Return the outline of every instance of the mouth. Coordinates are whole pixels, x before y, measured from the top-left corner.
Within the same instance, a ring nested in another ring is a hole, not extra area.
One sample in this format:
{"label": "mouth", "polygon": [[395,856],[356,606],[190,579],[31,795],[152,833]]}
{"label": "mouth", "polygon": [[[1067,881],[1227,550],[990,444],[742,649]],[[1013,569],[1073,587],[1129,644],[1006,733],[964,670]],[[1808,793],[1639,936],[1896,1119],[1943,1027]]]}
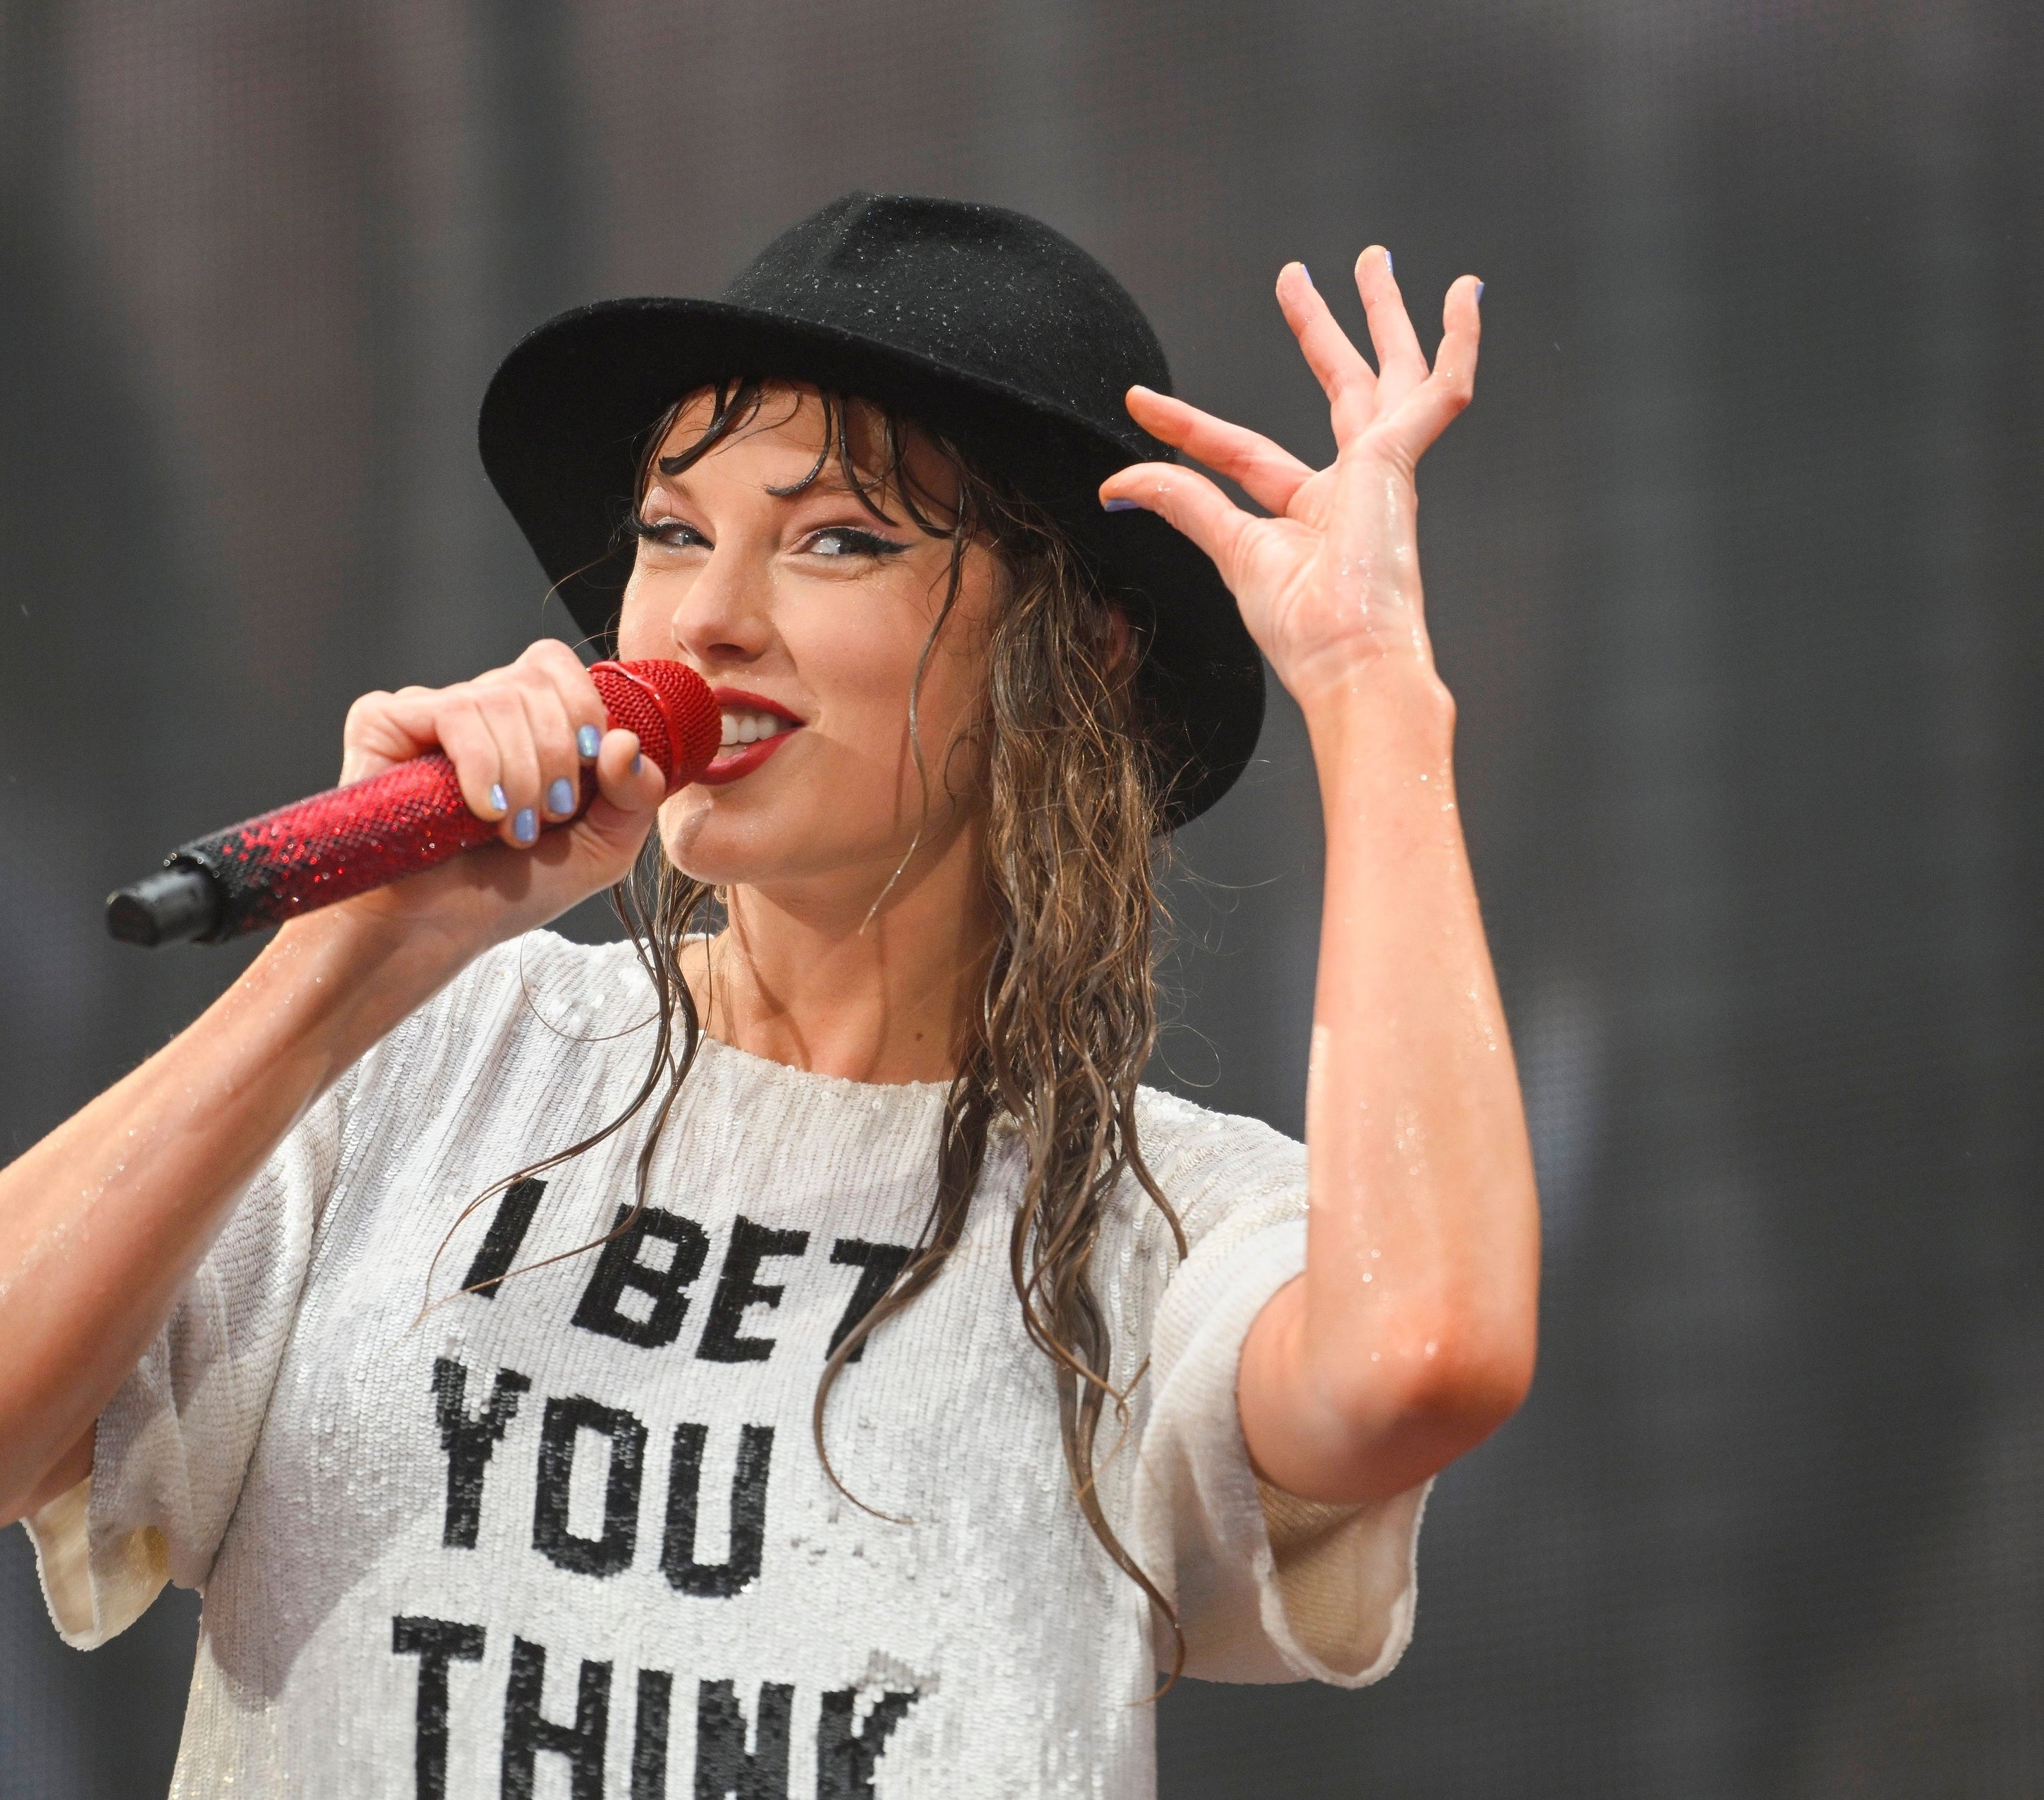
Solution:
{"label": "mouth", "polygon": [[705,785],[723,785],[738,780],[757,770],[801,728],[804,723],[779,704],[743,690],[718,687],[712,691],[721,714],[722,743],[713,759],[695,779]]}

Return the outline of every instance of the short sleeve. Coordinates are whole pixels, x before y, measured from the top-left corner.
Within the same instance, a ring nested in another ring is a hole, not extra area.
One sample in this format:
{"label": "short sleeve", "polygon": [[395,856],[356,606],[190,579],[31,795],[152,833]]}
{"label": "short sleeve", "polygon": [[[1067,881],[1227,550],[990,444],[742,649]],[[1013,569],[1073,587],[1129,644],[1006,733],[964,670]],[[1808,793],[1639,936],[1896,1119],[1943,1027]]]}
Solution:
{"label": "short sleeve", "polygon": [[[1269,1299],[1305,1268],[1304,1149],[1251,1122],[1202,1116],[1223,1129],[1212,1148],[1163,1184],[1185,1218],[1192,1253],[1170,1278],[1154,1320],[1151,1344],[1152,1395],[1135,1478],[1133,1549],[1175,1601],[1185,1638],[1186,1675],[1241,1683],[1314,1679],[1348,1688],[1366,1686],[1391,1671],[1410,1639],[1416,1606],[1417,1537],[1427,1486],[1369,1506],[1328,1506],[1302,1501],[1258,1481],[1242,1434],[1235,1396],[1240,1354],[1251,1326]],[[1168,1634],[1160,1645],[1160,1662],[1169,1666]]]}
{"label": "short sleeve", "polygon": [[94,1648],[128,1628],[168,1583],[202,1587],[239,1497],[296,1313],[321,1209],[334,1184],[340,1152],[342,1102],[337,1089],[316,1103],[256,1176],[156,1338],[98,1418],[91,1476],[28,1518],[47,1602],[60,1635],[76,1648]]}

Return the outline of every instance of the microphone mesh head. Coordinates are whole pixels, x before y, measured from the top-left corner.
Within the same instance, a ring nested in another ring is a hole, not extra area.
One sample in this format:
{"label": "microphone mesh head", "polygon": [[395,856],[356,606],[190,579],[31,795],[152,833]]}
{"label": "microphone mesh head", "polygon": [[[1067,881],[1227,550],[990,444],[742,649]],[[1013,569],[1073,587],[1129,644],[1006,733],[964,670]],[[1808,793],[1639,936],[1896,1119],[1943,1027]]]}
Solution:
{"label": "microphone mesh head", "polygon": [[590,672],[605,704],[611,727],[632,731],[640,739],[642,752],[663,770],[673,789],[693,779],[716,755],[721,740],[721,713],[706,684],[690,668],[672,660],[640,659],[624,662],[607,662],[594,665]]}

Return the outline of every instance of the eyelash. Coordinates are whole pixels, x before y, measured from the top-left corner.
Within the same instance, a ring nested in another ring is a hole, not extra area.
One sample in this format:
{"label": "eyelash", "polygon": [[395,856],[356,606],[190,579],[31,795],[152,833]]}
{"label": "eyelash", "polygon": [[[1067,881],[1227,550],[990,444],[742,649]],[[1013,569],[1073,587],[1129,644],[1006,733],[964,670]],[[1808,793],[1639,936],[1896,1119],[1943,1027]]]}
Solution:
{"label": "eyelash", "polygon": [[706,543],[701,533],[681,520],[669,516],[651,520],[636,516],[632,521],[632,528],[636,538],[670,547],[687,547],[682,541],[682,533],[696,543]]}
{"label": "eyelash", "polygon": [[848,547],[845,551],[831,554],[865,555],[882,559],[901,553],[909,547],[906,544],[886,539],[878,534],[854,527],[828,528],[813,534],[811,541],[829,538],[842,539]]}
{"label": "eyelash", "polygon": [[[813,552],[836,557],[862,555],[883,559],[904,552],[909,546],[855,527],[825,528],[810,535],[809,543],[831,538],[842,540],[847,547],[836,552]],[[667,517],[651,520],[636,516],[632,522],[635,536],[672,548],[693,547],[707,544],[708,540],[698,529],[677,518]]]}

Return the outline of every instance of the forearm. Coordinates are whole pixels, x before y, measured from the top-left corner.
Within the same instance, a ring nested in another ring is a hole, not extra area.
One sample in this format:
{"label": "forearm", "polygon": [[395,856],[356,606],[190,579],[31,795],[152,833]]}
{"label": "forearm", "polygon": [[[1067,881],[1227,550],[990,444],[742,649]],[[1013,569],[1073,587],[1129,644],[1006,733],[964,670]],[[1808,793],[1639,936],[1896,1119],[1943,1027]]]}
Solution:
{"label": "forearm", "polygon": [[0,1520],[19,1516],[83,1437],[158,1330],[248,1182],[302,1113],[356,1057],[460,966],[432,938],[365,927],[344,908],[294,923],[186,1031],[0,1172],[0,1341],[9,1347],[0,1374]]}
{"label": "forearm", "polygon": [[1310,1498],[1380,1498],[1414,1484],[1481,1438],[1516,1407],[1531,1376],[1537,1288],[1538,1210],[1516,1071],[1470,876],[1452,778],[1453,704],[1421,659],[1381,658],[1305,708],[1327,819],[1326,881],[1308,1103],[1309,1213],[1308,1272],[1266,1308],[1244,1351],[1242,1402],[1252,1453],[1271,1480]]}

